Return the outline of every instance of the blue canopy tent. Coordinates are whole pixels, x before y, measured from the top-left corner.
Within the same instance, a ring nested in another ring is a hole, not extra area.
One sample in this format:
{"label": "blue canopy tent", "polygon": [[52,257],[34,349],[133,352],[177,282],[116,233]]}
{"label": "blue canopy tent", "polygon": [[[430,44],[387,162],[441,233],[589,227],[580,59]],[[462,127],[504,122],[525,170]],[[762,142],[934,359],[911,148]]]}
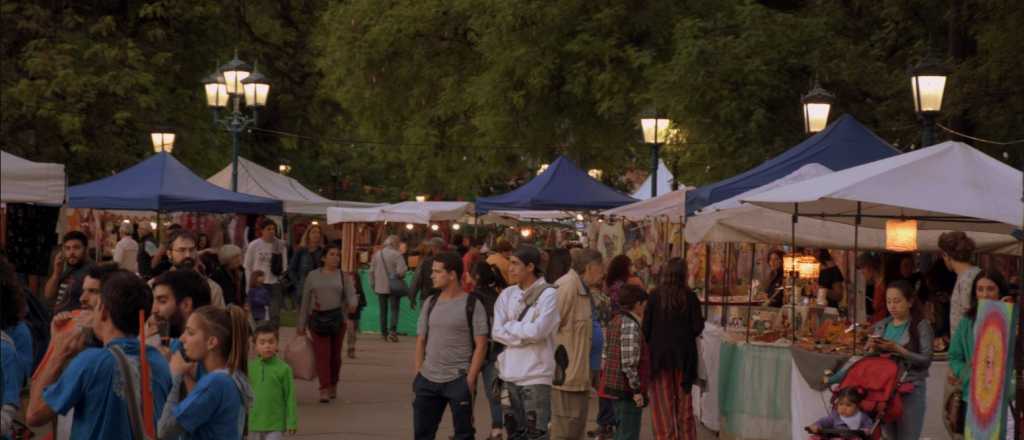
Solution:
{"label": "blue canopy tent", "polygon": [[897,155],[899,151],[880,138],[850,115],[846,114],[837,119],[825,129],[779,155],[745,172],[727,179],[700,187],[686,193],[686,212],[688,217],[704,207],[773,182],[790,174],[809,163],[818,163],[833,171],[837,171]]}
{"label": "blue canopy tent", "polygon": [[507,193],[490,197],[481,197],[476,200],[476,211],[481,214],[494,210],[604,210],[636,202],[637,200],[605,185],[592,178],[567,158],[559,156],[546,170],[521,187]]}
{"label": "blue canopy tent", "polygon": [[73,208],[82,208],[171,212],[236,213],[247,214],[282,214],[282,201],[233,192],[209,183],[195,174],[168,153],[159,153],[115,175],[68,188],[68,205]]}

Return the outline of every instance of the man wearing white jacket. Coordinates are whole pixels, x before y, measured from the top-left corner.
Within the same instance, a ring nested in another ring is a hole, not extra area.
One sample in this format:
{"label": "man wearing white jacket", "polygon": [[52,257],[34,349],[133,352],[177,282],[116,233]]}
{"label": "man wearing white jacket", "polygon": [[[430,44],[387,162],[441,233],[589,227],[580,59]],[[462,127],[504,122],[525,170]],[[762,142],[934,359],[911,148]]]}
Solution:
{"label": "man wearing white jacket", "polygon": [[551,389],[556,370],[554,337],[559,325],[560,317],[556,306],[557,296],[555,287],[546,283],[539,268],[541,256],[539,251],[531,246],[523,246],[514,252],[510,258],[509,275],[512,284],[501,293],[495,305],[492,338],[506,347],[498,358],[499,376],[504,383],[509,395],[510,415],[514,424],[506,424],[510,440],[547,440],[551,411],[550,407]]}

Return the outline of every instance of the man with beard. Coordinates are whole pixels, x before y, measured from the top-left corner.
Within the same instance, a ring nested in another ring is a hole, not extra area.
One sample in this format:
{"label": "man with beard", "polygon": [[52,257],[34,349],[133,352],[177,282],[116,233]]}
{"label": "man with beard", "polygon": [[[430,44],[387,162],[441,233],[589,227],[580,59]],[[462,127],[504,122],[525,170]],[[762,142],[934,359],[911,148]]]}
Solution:
{"label": "man with beard", "polygon": [[55,312],[71,311],[80,307],[80,300],[83,279],[93,265],[86,257],[88,237],[81,231],[70,231],[64,235],[60,251],[55,256],[53,270],[44,287],[45,298],[50,301]]}
{"label": "man with beard", "polygon": [[[221,307],[225,306],[221,287],[215,282],[201,275],[196,268],[196,259],[198,255],[195,236],[192,232],[186,229],[177,229],[171,232],[168,242],[168,254],[171,265],[169,272],[180,270],[186,270],[195,272],[208,284],[209,299],[209,304]],[[150,287],[156,288],[155,278],[150,281]]]}
{"label": "man with beard", "polygon": [[[209,285],[199,273],[189,270],[176,270],[167,272],[152,280],[154,296],[151,317],[152,327],[156,328],[161,337],[161,345],[166,347],[165,355],[176,353],[182,348],[178,339],[184,330],[185,324],[193,311],[211,303],[211,299]],[[162,326],[167,331],[159,331]]]}

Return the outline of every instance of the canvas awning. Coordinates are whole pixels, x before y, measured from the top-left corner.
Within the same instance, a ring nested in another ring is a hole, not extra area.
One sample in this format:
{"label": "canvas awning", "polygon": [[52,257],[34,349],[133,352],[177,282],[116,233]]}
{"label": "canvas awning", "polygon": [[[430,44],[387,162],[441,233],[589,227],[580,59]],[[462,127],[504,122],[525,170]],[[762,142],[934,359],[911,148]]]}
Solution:
{"label": "canvas awning", "polygon": [[[381,206],[380,204],[331,200],[321,196],[304,186],[295,179],[280,173],[275,172],[245,158],[239,156],[238,165],[238,181],[237,188],[240,193],[281,200],[286,213],[294,214],[325,215],[328,207],[372,207]],[[206,181],[225,189],[231,189],[232,166],[230,162],[226,167],[211,177]]]}
{"label": "canvas awning", "polygon": [[883,230],[887,221],[893,219],[918,219],[918,229],[953,230],[1010,234],[1024,222],[1024,207],[1021,200],[1022,184],[1021,172],[965,144],[957,142],[945,142],[940,144],[785,186],[744,198],[746,202],[787,213],[798,212],[802,216],[849,224],[854,224],[859,203],[863,226]]}
{"label": "canvas awning", "polygon": [[168,153],[158,153],[115,175],[87,183],[70,187],[68,191],[68,205],[73,208],[84,208],[141,211],[266,214],[282,214],[282,201],[229,191],[203,180]]}
{"label": "canvas awning", "polygon": [[327,209],[328,224],[355,222],[395,222],[421,224],[429,224],[433,222],[452,221],[458,221],[469,213],[472,205],[467,202],[454,202],[436,201],[415,202],[411,201],[371,208],[344,208],[332,207]]}
{"label": "canvas awning", "polygon": [[[818,164],[809,164],[782,179],[765,186],[709,206],[687,219],[685,234],[688,243],[716,242],[753,243],[776,245],[790,244],[792,239],[792,215],[771,209],[739,202],[740,200],[770,190],[832,173],[826,168]],[[855,228],[851,225],[811,218],[799,218],[796,228],[797,241],[800,246],[834,249],[853,249]],[[969,232],[980,252],[1007,253],[1017,253],[1012,246],[1017,241],[1012,235]],[[857,247],[864,250],[885,250],[885,230],[861,227],[858,232]],[[945,231],[920,231],[918,237],[919,251],[938,251],[938,236]]]}
{"label": "canvas awning", "polygon": [[4,151],[0,151],[0,202],[7,203],[32,203],[50,205],[60,205],[64,204],[66,183],[65,168],[63,164],[35,162],[27,160]]}
{"label": "canvas awning", "polygon": [[601,212],[606,216],[624,218],[633,221],[641,221],[647,219],[659,219],[675,223],[683,223],[686,212],[686,189],[664,193],[660,196]]}
{"label": "canvas awning", "polygon": [[712,184],[701,186],[687,194],[687,212],[692,215],[698,210],[715,203],[763,186],[786,176],[809,163],[818,163],[832,170],[840,170],[900,154],[899,152],[849,115],[843,115],[822,131],[808,138],[794,147],[746,172]]}
{"label": "canvas awning", "polygon": [[505,194],[489,197],[479,197],[476,202],[477,213],[484,213],[494,210],[594,210],[608,209],[635,202],[635,199],[603,184],[594,179],[567,158],[560,156],[543,172],[522,186]]}

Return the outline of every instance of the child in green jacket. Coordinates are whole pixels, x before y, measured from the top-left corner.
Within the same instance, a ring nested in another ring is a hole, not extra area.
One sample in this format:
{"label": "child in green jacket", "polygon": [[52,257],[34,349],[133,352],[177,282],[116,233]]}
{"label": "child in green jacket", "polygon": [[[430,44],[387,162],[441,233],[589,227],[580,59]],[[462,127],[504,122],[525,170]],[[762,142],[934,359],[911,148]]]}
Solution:
{"label": "child in green jacket", "polygon": [[271,321],[263,321],[256,326],[254,337],[258,359],[251,360],[248,364],[248,377],[255,396],[254,403],[249,414],[249,429],[251,437],[260,440],[279,440],[282,434],[294,435],[297,428],[297,405],[294,389],[292,368],[277,356],[279,335],[277,326]]}

